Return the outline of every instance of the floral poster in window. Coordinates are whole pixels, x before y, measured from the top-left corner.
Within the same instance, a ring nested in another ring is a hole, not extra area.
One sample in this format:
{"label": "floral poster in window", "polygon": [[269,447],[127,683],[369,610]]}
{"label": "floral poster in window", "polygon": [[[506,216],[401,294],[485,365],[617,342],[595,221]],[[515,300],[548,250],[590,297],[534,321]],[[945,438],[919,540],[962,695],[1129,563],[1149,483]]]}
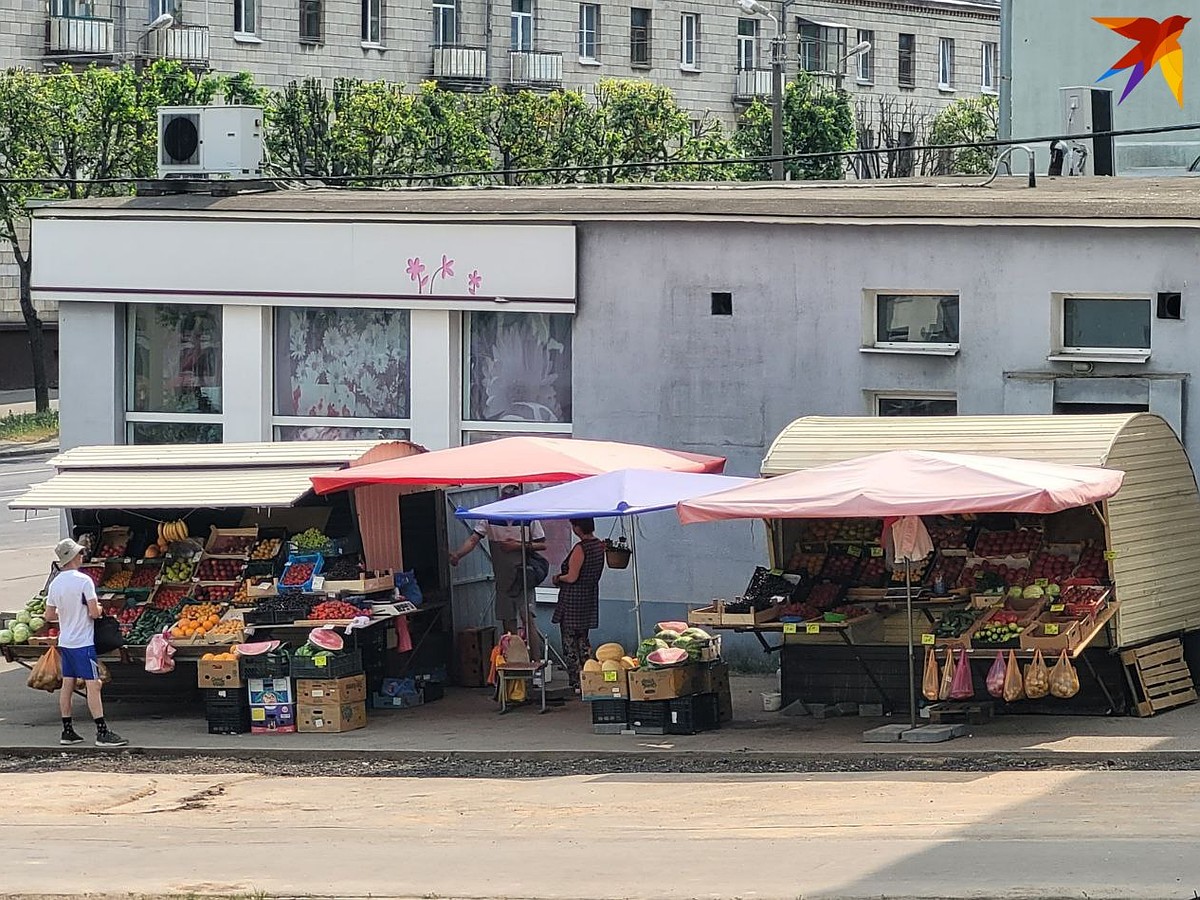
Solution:
{"label": "floral poster in window", "polygon": [[469,388],[466,418],[473,421],[567,423],[572,421],[571,354],[571,316],[562,314],[478,312],[469,316]]}
{"label": "floral poster in window", "polygon": [[409,315],[407,310],[319,309],[279,309],[276,321],[276,415],[285,416],[402,419],[409,415],[410,387],[409,357],[410,353]]}

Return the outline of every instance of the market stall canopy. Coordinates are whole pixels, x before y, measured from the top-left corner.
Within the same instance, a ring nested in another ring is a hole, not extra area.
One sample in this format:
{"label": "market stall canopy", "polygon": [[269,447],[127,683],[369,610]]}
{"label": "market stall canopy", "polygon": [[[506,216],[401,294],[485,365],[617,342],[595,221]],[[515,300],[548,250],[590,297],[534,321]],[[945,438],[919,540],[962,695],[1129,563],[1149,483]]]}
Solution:
{"label": "market stall canopy", "polygon": [[588,517],[601,518],[634,515],[673,508],[679,501],[751,484],[754,479],[699,473],[637,469],[626,469],[585,478],[470,509],[460,509],[455,513],[459,519],[487,519],[519,522],[539,519],[546,520]]}
{"label": "market stall canopy", "polygon": [[319,494],[372,485],[449,485],[562,482],[618,470],[636,468],[719,474],[725,463],[724,457],[714,457],[617,442],[526,436],[507,438],[432,452],[413,457],[357,467],[350,471],[314,477],[313,484]]}
{"label": "market stall canopy", "polygon": [[1104,500],[1117,493],[1124,479],[1123,471],[985,456],[898,449],[792,473],[710,496],[679,503],[679,517],[685,524],[740,518],[872,518],[896,516],[1002,512],[1047,514]]}
{"label": "market stall canopy", "polygon": [[259,507],[289,507],[311,492],[313,475],[332,474],[374,452],[419,453],[421,449],[406,442],[357,441],[254,443],[207,445],[140,446],[98,446],[74,448],[49,460],[59,473],[8,503],[14,509],[154,509]]}

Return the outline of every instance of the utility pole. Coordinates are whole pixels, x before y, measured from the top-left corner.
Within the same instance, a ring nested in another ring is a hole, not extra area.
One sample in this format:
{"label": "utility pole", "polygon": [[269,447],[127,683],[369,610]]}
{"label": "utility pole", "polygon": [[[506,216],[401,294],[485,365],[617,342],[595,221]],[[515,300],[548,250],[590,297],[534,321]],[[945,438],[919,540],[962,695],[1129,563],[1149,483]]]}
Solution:
{"label": "utility pole", "polygon": [[775,35],[771,43],[772,53],[772,110],[771,133],[772,181],[785,181],[785,169],[783,157],[783,135],[782,130],[785,40],[782,34],[781,20],[772,16],[775,22]]}

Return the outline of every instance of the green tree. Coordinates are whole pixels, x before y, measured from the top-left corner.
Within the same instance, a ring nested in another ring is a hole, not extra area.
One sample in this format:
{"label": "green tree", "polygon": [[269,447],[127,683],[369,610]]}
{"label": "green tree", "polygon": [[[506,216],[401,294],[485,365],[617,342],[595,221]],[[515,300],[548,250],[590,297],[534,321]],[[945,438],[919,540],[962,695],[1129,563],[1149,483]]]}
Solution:
{"label": "green tree", "polygon": [[278,174],[318,179],[340,174],[340,167],[335,165],[336,152],[332,135],[332,124],[335,111],[335,97],[339,96],[339,85],[335,84],[333,97],[318,78],[290,82],[283,90],[271,93],[266,108],[264,141],[270,168]]}
{"label": "green tree", "polygon": [[[931,143],[942,145],[976,143],[996,140],[998,133],[999,107],[998,100],[990,95],[956,100],[934,118],[930,135]],[[993,146],[938,150],[940,171],[944,174],[979,175],[992,173],[996,162],[997,148]]]}
{"label": "green tree", "polygon": [[678,158],[691,133],[690,117],[678,105],[672,92],[666,87],[638,80],[601,79],[594,89],[596,104],[597,162],[605,168],[588,179],[608,183],[654,179],[659,171],[653,164]]}
{"label": "green tree", "polygon": [[[782,111],[783,149],[786,155],[851,151],[855,147],[856,134],[853,109],[845,92],[823,87],[807,74],[801,72],[796,79],[785,86]],[[732,142],[734,150],[743,158],[770,157],[771,108],[757,98],[740,117]],[[846,163],[840,155],[787,161],[785,170],[793,180],[834,180],[843,177]],[[736,166],[735,176],[742,180],[770,180],[770,163],[746,163]]]}

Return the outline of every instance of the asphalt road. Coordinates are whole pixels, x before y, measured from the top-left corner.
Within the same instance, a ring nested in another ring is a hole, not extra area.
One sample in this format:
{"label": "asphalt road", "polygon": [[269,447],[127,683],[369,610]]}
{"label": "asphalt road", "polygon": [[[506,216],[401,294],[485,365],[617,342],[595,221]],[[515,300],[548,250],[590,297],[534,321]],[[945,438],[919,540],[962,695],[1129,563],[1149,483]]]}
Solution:
{"label": "asphalt road", "polygon": [[200,896],[220,893],[271,896],[514,898],[556,900],[727,898],[834,900],[897,898],[1121,898],[1194,899],[1200,876],[1195,860],[1200,790],[1193,773],[1058,772],[1028,773],[898,773],[747,776],[635,775],[489,780],[128,774],[73,772],[0,775],[0,853],[5,861],[3,891],[10,895]]}
{"label": "asphalt road", "polygon": [[48,573],[52,547],[59,537],[60,517],[56,511],[21,511],[8,509],[8,502],[23,493],[33,484],[46,480],[54,473],[46,464],[50,454],[41,456],[0,459],[0,610],[13,607],[12,598],[20,599],[19,607],[26,600],[20,596],[40,589]]}

